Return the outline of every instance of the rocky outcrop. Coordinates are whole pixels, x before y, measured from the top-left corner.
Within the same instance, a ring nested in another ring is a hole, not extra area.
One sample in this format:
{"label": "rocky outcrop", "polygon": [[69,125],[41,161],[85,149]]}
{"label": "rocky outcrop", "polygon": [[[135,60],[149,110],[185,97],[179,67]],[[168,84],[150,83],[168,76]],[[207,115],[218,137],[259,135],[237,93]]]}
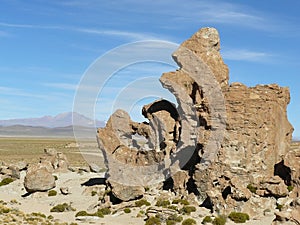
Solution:
{"label": "rocky outcrop", "polygon": [[[275,208],[276,199],[293,195],[299,198],[299,155],[297,151],[290,152],[290,146],[293,129],[287,118],[286,108],[290,100],[289,89],[275,84],[248,87],[240,83],[229,84],[229,72],[220,55],[220,40],[217,30],[213,28],[204,28],[197,32],[174,52],[173,57],[180,68],[173,72],[164,73],[160,79],[162,86],[171,91],[177,99],[178,107],[165,100],[159,100],[144,107],[142,113],[148,119],[150,123],[137,123],[132,121],[127,113],[121,110],[116,111],[110,118],[105,128],[98,129],[98,136],[99,146],[105,156],[111,187],[121,192],[130,186],[137,186],[141,188],[154,181],[170,178],[172,182],[170,189],[181,195],[188,193],[195,193],[202,205],[222,213],[226,213],[232,210],[245,211],[252,215],[257,215],[266,208]],[[287,186],[295,186],[294,190],[290,193]],[[125,199],[135,199],[137,195]],[[261,207],[254,206],[261,203]]]}
{"label": "rocky outcrop", "polygon": [[69,171],[69,166],[67,157],[62,153],[58,152],[54,149],[44,149],[44,155],[40,158],[40,162],[37,164],[29,165],[26,175],[24,179],[24,186],[27,192],[31,193],[33,192],[50,190],[56,186],[55,182],[55,178],[52,173],[63,173]]}

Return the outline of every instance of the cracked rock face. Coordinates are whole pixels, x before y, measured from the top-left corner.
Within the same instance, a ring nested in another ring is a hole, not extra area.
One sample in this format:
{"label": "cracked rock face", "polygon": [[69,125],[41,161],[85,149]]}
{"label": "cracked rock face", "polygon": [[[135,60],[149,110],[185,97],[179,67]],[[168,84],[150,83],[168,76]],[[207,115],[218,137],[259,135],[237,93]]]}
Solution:
{"label": "cracked rock face", "polygon": [[[181,195],[187,192],[196,194],[199,201],[220,212],[229,212],[233,209],[244,210],[254,215],[260,209],[254,205],[262,204],[262,208],[271,207],[275,200],[265,198],[251,192],[247,186],[253,185],[262,196],[284,197],[288,195],[287,186],[294,185],[296,190],[292,192],[299,197],[299,169],[294,159],[297,151],[290,152],[290,146],[293,129],[287,118],[286,110],[290,100],[289,89],[275,84],[248,87],[240,83],[229,84],[229,72],[220,55],[220,39],[217,30],[213,28],[203,28],[182,44],[172,56],[180,68],[176,71],[164,73],[160,79],[162,86],[172,92],[177,99],[178,107],[163,99],[144,106],[142,113],[150,122],[140,123],[133,122],[125,111],[117,110],[110,118],[105,128],[99,128],[98,133],[99,146],[105,157],[109,176],[108,180],[115,196],[121,196],[122,189],[120,185],[129,193],[128,188],[132,187],[132,197],[127,196],[122,200],[134,199],[142,194],[142,189],[136,187],[146,187],[150,182],[161,181],[169,176],[173,177],[173,185],[172,190]],[[156,173],[161,167],[165,167],[164,173]],[[185,155],[189,155],[189,159],[181,161]],[[185,144],[186,148],[180,149]]]}

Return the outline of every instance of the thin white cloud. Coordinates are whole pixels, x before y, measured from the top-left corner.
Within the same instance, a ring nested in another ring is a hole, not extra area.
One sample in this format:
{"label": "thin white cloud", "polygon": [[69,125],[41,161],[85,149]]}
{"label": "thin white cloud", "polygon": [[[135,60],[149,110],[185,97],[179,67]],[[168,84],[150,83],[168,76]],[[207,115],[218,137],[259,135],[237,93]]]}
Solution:
{"label": "thin white cloud", "polygon": [[152,35],[144,34],[143,33],[131,32],[114,30],[110,30],[92,29],[78,28],[74,28],[74,32],[75,31],[86,33],[96,34],[110,36],[117,36],[135,40],[151,39],[155,39],[157,38]]}
{"label": "thin white cloud", "polygon": [[[116,30],[97,29],[87,28],[76,27],[62,26],[42,25],[30,24],[20,24],[8,23],[0,22],[0,27],[6,27],[24,29],[45,29],[62,30],[66,30],[76,32],[91,34],[106,36],[113,36],[120,37],[128,39],[135,41],[139,40],[152,39],[160,39],[160,38],[150,34],[145,33],[135,32]],[[1,32],[0,35],[1,37]]]}
{"label": "thin white cloud", "polygon": [[78,86],[73,84],[67,83],[45,83],[42,85],[49,87],[60,89],[67,90],[76,90]]}
{"label": "thin white cloud", "polygon": [[21,89],[8,87],[2,86],[0,86],[0,96],[14,96],[21,97],[36,98],[43,99],[48,97],[48,95],[36,94],[27,92]]}
{"label": "thin white cloud", "polygon": [[252,51],[244,49],[234,49],[232,50],[228,50],[222,51],[222,55],[225,60],[241,61],[260,62],[265,61],[269,61],[274,55],[264,52]]}

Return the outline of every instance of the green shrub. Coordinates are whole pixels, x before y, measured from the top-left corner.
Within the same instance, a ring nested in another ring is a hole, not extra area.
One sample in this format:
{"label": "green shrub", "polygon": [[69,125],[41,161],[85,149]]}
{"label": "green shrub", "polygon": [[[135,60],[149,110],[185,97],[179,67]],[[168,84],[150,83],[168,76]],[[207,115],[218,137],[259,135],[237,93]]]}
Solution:
{"label": "green shrub", "polygon": [[0,214],[4,214],[2,213],[6,214],[10,212],[10,209],[5,207],[0,209]]}
{"label": "green shrub", "polygon": [[49,220],[53,220],[55,218],[51,215],[50,215],[46,218]]}
{"label": "green shrub", "polygon": [[171,205],[166,208],[170,209],[175,210],[177,211],[178,209],[178,207],[174,205]]}
{"label": "green shrub", "polygon": [[175,225],[178,223],[176,221],[167,219],[166,221],[166,225]]}
{"label": "green shrub", "polygon": [[179,203],[183,205],[189,205],[190,204],[188,200],[184,199],[176,199],[172,201],[172,204],[179,204]]}
{"label": "green shrub", "polygon": [[202,221],[202,224],[211,223],[212,222],[212,218],[210,216],[206,216]]}
{"label": "green shrub", "polygon": [[197,225],[197,223],[194,219],[188,218],[189,219],[185,219],[182,223],[182,225]]}
{"label": "green shrub", "polygon": [[9,184],[13,182],[15,180],[11,178],[5,178],[0,182],[0,186],[8,185]]}
{"label": "green shrub", "polygon": [[131,213],[131,209],[127,208],[126,209],[125,207],[124,212],[128,214],[129,213]]}
{"label": "green shrub", "polygon": [[98,210],[96,213],[90,214],[85,211],[80,211],[76,213],[75,217],[88,216],[96,216],[102,218],[105,216]]}
{"label": "green shrub", "polygon": [[148,218],[145,224],[146,225],[161,225],[161,222],[159,218],[155,217],[152,217]]}
{"label": "green shrub", "polygon": [[288,186],[287,187],[287,188],[289,192],[293,191],[294,187],[290,185]]}
{"label": "green shrub", "polygon": [[213,225],[225,225],[226,221],[226,217],[224,216],[221,216],[217,217],[212,221]]}
{"label": "green shrub", "polygon": [[39,213],[34,212],[30,214],[33,216],[38,217],[46,218],[46,215],[42,213],[38,212]]}
{"label": "green shrub", "polygon": [[51,190],[48,192],[48,196],[56,196],[57,195],[57,191],[53,190]]}
{"label": "green shrub", "polygon": [[156,206],[161,207],[167,207],[171,204],[169,200],[159,199],[158,198],[156,205]]}
{"label": "green shrub", "polygon": [[50,211],[51,212],[61,212],[70,211],[74,211],[77,209],[72,208],[69,204],[65,203],[61,204],[59,204],[53,207]]}
{"label": "green shrub", "polygon": [[96,216],[102,218],[104,217],[104,215],[99,209],[97,212],[92,214],[88,214],[88,216]]}
{"label": "green shrub", "polygon": [[192,213],[190,212],[195,212],[196,210],[197,209],[193,206],[185,206],[179,211],[183,214],[191,215],[190,214]]}
{"label": "green shrub", "polygon": [[231,212],[228,217],[233,221],[236,223],[244,223],[248,220],[250,219],[249,215],[245,213],[237,212]]}
{"label": "green shrub", "polygon": [[179,216],[175,214],[173,215],[168,217],[167,221],[166,219],[166,224],[169,225],[175,225],[175,224],[180,222],[184,219],[183,218],[182,216]]}
{"label": "green shrub", "polygon": [[145,199],[141,199],[135,202],[135,204],[136,207],[142,207],[143,205],[148,206],[152,205]]}
{"label": "green shrub", "polygon": [[111,210],[108,208],[101,208],[103,209],[99,209],[98,212],[102,213],[104,215],[110,215],[111,214]]}
{"label": "green shrub", "polygon": [[76,213],[75,217],[86,216],[90,215],[85,211],[80,211]]}
{"label": "green shrub", "polygon": [[276,204],[276,210],[277,208],[280,212],[282,210],[283,206],[284,205],[278,204]]}
{"label": "green shrub", "polygon": [[252,185],[253,184],[248,184],[247,187],[248,190],[249,188],[250,192],[255,193],[256,193],[257,189],[258,188]]}
{"label": "green shrub", "polygon": [[58,177],[55,175],[54,174],[55,181],[58,180]]}
{"label": "green shrub", "polygon": [[93,196],[97,195],[97,192],[96,191],[92,191],[91,194],[91,196]]}

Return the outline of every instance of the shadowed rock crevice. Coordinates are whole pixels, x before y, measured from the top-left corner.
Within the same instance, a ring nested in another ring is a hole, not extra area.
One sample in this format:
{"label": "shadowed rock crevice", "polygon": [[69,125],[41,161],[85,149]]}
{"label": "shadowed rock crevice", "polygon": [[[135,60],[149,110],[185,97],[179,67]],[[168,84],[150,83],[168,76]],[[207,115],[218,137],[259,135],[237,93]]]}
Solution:
{"label": "shadowed rock crevice", "polygon": [[275,163],[274,170],[274,176],[278,175],[283,181],[284,179],[285,184],[287,185],[291,185],[291,169],[288,167],[284,165],[284,160],[282,160],[282,161],[276,164]]}

